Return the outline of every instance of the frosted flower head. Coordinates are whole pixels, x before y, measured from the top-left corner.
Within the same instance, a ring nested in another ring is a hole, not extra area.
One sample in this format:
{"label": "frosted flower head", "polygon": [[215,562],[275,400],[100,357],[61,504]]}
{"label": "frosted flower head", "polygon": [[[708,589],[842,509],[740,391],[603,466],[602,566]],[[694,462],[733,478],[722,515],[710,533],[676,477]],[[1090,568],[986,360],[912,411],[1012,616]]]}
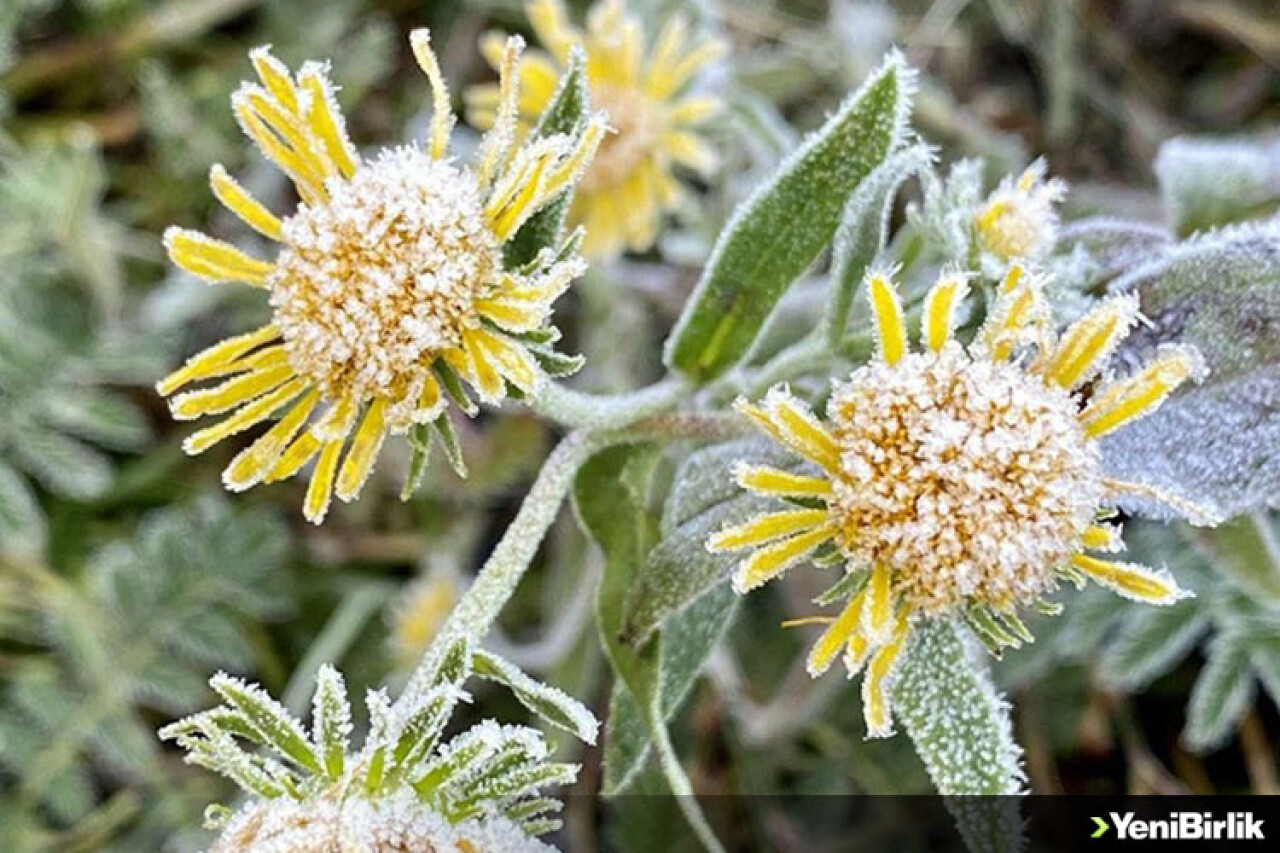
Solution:
{"label": "frosted flower head", "polygon": [[[717,155],[696,131],[724,108],[719,98],[685,92],[701,70],[724,52],[725,46],[720,40],[695,38],[687,19],[673,15],[651,43],[640,20],[628,12],[622,0],[605,0],[592,6],[584,29],[570,24],[563,0],[528,0],[525,9],[543,51],[524,63],[521,114],[525,126],[531,126],[553,94],[555,77],[569,65],[574,48],[584,48],[588,58],[585,71],[592,106],[606,113],[611,130],[584,176],[570,212],[570,221],[585,228],[584,252],[589,258],[606,259],[628,250],[643,251],[653,246],[664,214],[678,203],[681,190],[672,170],[676,165],[706,176],[717,166]],[[500,94],[494,86],[478,86],[468,93],[471,120],[481,127],[494,122]],[[481,45],[486,56],[497,68],[501,38],[490,34]]]}
{"label": "frosted flower head", "polygon": [[554,848],[523,832],[517,824],[499,815],[452,824],[422,803],[410,792],[402,790],[380,800],[331,798],[305,802],[282,799],[251,802],[229,819],[209,853],[420,853],[474,853],[480,851],[499,853],[552,853]]}
{"label": "frosted flower head", "polygon": [[415,664],[437,635],[462,593],[462,581],[454,570],[434,569],[410,583],[394,605],[391,614],[391,643],[396,659],[408,666]]}
{"label": "frosted flower head", "polygon": [[1058,178],[1047,179],[1047,164],[1039,158],[1018,177],[1006,176],[973,216],[973,227],[978,245],[987,258],[1001,269],[1011,261],[1034,262],[1042,260],[1052,251],[1057,239],[1059,220],[1056,206],[1066,195],[1066,184]]}
{"label": "frosted flower head", "polygon": [[395,705],[382,690],[368,693],[369,734],[360,750],[351,749],[352,710],[341,674],[326,665],[319,671],[309,728],[259,687],[220,673],[210,682],[225,704],[170,725],[159,733],[187,750],[187,760],[229,777],[251,796],[249,802],[219,825],[220,835],[209,853],[398,853],[550,850],[536,837],[558,827],[559,802],[544,796],[543,789],[574,781],[578,766],[551,761],[549,745],[539,730],[484,720],[448,740],[442,737],[456,704],[467,698],[462,685],[472,674],[503,684],[546,722],[594,744],[598,724],[586,708],[558,690],[536,682],[508,662],[457,639],[440,644]]}
{"label": "frosted flower head", "polygon": [[[589,119],[575,132],[514,141],[521,41],[513,37],[502,47],[502,115],[481,143],[473,163],[463,165],[449,158],[448,145],[454,118],[428,33],[412,33],[413,50],[433,90],[434,115],[429,141],[363,158],[348,139],[325,66],[310,62],[294,75],[263,47],[250,53],[260,82],[243,84],[232,99],[237,119],[261,152],[291,178],[302,202],[291,216],[276,217],[217,165],[210,174],[214,193],[227,208],[279,247],[272,261],[252,257],[232,245],[197,232],[171,227],[164,239],[175,264],[211,282],[243,282],[266,290],[274,313],[269,325],[206,349],[157,385],[179,419],[233,412],[219,423],[192,434],[183,447],[195,454],[230,436],[279,419],[231,462],[222,478],[235,491],[292,476],[315,459],[303,512],[314,523],[324,519],[333,493],[345,501],[358,496],[385,439],[441,420],[450,399],[474,414],[472,395],[496,405],[513,389],[534,394],[545,377],[540,361],[557,355],[544,350],[557,336],[549,324],[552,304],[585,268],[571,243],[509,270],[503,249],[529,218],[575,185],[604,135],[603,118]],[[176,394],[195,382],[206,387]]]}
{"label": "frosted flower head", "polygon": [[1038,279],[1016,264],[1009,268],[988,318],[967,346],[955,339],[954,327],[968,288],[967,274],[943,273],[924,301],[919,351],[911,352],[901,303],[890,274],[873,270],[866,283],[880,348],[875,358],[835,385],[823,421],[784,388],[773,388],[760,403],[739,401],[738,410],[804,462],[787,470],[742,461],[735,472],[742,488],[792,504],[719,531],[707,544],[712,551],[751,550],[732,578],[739,593],[760,586],[806,558],[844,565],[846,575],[819,601],[843,603],[813,648],[807,665],[814,676],[826,671],[842,652],[850,675],[867,668],[863,684],[864,714],[872,737],[892,733],[887,685],[915,620],[961,617],[994,651],[1031,639],[1017,614],[1025,607],[1055,608],[1043,599],[1064,578],[1081,585],[1088,578],[1133,599],[1168,605],[1183,595],[1168,573],[1089,554],[1121,550],[1120,529],[1104,522],[1117,495],[1140,494],[1194,515],[1195,508],[1139,484],[1117,482],[1102,471],[1098,439],[1155,409],[1179,384],[1204,372],[1199,353],[1188,347],[1168,347],[1144,369],[1120,379],[1103,373],[1106,361],[1138,317],[1134,298],[1109,298],[1059,336],[1054,335]]}

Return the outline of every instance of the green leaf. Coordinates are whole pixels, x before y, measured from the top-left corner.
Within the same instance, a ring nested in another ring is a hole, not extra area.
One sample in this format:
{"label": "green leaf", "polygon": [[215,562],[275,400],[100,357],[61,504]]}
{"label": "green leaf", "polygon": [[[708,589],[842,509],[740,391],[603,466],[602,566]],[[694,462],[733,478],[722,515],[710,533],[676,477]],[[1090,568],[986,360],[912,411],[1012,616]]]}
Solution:
{"label": "green leaf", "polygon": [[[1155,412],[1122,428],[1103,442],[1108,471],[1117,478],[1150,484],[1216,507],[1227,517],[1275,505],[1280,498],[1280,409],[1273,404],[1280,389],[1280,221],[1235,226],[1189,239],[1158,253],[1111,284],[1113,291],[1136,293],[1151,324],[1134,331],[1118,357],[1134,365],[1165,341],[1178,341],[1195,345],[1203,355],[1210,373],[1202,384],[1184,387]],[[1158,510],[1134,501],[1143,510]]]}
{"label": "green leaf", "polygon": [[349,734],[352,727],[350,705],[343,676],[335,668],[326,664],[317,672],[316,687],[313,703],[313,724],[315,739],[321,753],[327,777],[335,782],[342,776],[346,754],[349,748]]}
{"label": "green leaf", "polygon": [[502,684],[512,691],[521,704],[547,722],[569,732],[582,741],[595,745],[599,724],[589,710],[579,702],[558,689],[537,681],[506,660],[483,650],[476,650],[473,656],[473,665],[475,674]]}
{"label": "green leaf", "polygon": [[1116,642],[1109,646],[1101,661],[1101,676],[1107,684],[1125,690],[1134,690],[1145,686],[1177,664],[1199,640],[1208,626],[1208,619],[1195,600],[1186,600],[1167,607],[1144,607],[1125,620]]}
{"label": "green leaf", "polygon": [[754,195],[737,210],[718,241],[703,276],[666,344],[665,359],[668,366],[702,382],[722,374],[746,355],[769,314],[788,287],[800,277],[831,240],[849,195],[901,143],[907,127],[914,77],[898,54],[892,54],[822,127],[805,142]]}
{"label": "green leaf", "polygon": [[[605,737],[608,790],[614,794],[622,791],[642,764],[652,741],[666,742],[665,726],[686,697],[703,665],[729,624],[737,601],[727,586],[703,597],[642,642],[628,643],[623,628],[627,595],[659,532],[659,519],[649,504],[649,493],[659,458],[658,449],[649,446],[615,448],[598,454],[580,470],[573,494],[580,518],[605,553],[606,565],[597,600],[597,621],[608,657],[617,675]],[[677,794],[688,786],[687,780],[673,776],[677,769],[664,761],[664,772]]]}
{"label": "green leaf", "polygon": [[694,452],[677,470],[664,512],[661,541],[648,553],[643,569],[633,581],[626,603],[622,639],[634,644],[647,639],[661,624],[726,580],[733,566],[742,559],[742,554],[709,552],[706,547],[707,539],[724,526],[739,523],[778,504],[745,492],[737,485],[732,470],[735,463],[744,459],[788,470],[799,470],[804,464],[775,446],[755,439],[717,445]]}
{"label": "green leaf", "polygon": [[1168,223],[1177,233],[1184,234],[1220,226],[1273,212],[1280,204],[1280,139],[1179,137],[1162,144],[1155,160],[1154,167]]}
{"label": "green leaf", "polygon": [[1221,634],[1211,645],[1208,660],[1193,688],[1187,714],[1187,721],[1181,737],[1189,749],[1198,752],[1209,751],[1221,745],[1228,737],[1252,702],[1255,690],[1254,678],[1249,666],[1248,654],[1243,644],[1236,638]]}
{"label": "green leaf", "polygon": [[[574,48],[570,55],[568,64],[560,79],[559,85],[532,132],[532,137],[544,137],[560,134],[574,135],[580,132],[590,111],[590,102],[585,71],[586,56],[580,48]],[[571,191],[566,191],[530,217],[504,247],[504,266],[509,269],[516,269],[533,261],[543,249],[557,245],[562,238],[571,198]]]}
{"label": "green leaf", "polygon": [[40,399],[41,415],[47,423],[74,436],[88,440],[107,448],[119,450],[136,450],[146,445],[150,437],[150,429],[143,413],[122,397],[93,388],[67,389],[63,388]]}
{"label": "green leaf", "polygon": [[11,468],[0,462],[0,553],[18,554],[30,556],[43,552],[47,537],[46,523],[39,505],[24,478]]}
{"label": "green leaf", "polygon": [[316,773],[323,773],[322,768],[313,748],[300,724],[283,706],[260,688],[224,674],[217,674],[210,681],[210,686],[232,707],[241,712],[258,733],[263,742],[304,768]]}
{"label": "green leaf", "polygon": [[971,655],[957,625],[947,621],[924,619],[913,626],[911,636],[893,688],[893,710],[911,738],[938,791],[943,795],[1012,794],[1022,791],[1024,778],[1020,765],[1021,750],[1013,740],[1008,703],[997,694],[983,665]]}
{"label": "green leaf", "polygon": [[28,426],[12,436],[14,456],[19,465],[53,492],[76,500],[90,500],[101,495],[110,484],[112,475],[110,464],[105,456],[78,441],[42,427]]}
{"label": "green leaf", "polygon": [[829,340],[834,344],[844,335],[857,289],[861,286],[867,268],[875,262],[887,243],[891,215],[898,190],[907,179],[929,167],[933,155],[925,144],[916,144],[891,156],[876,168],[855,190],[845,207],[834,240],[834,256],[832,265],[830,302],[826,320]]}
{"label": "green leaf", "polygon": [[1240,589],[1262,602],[1280,605],[1280,524],[1266,513],[1256,512],[1210,529],[1195,530],[1193,536],[1200,550],[1206,555],[1214,569],[1229,577]]}

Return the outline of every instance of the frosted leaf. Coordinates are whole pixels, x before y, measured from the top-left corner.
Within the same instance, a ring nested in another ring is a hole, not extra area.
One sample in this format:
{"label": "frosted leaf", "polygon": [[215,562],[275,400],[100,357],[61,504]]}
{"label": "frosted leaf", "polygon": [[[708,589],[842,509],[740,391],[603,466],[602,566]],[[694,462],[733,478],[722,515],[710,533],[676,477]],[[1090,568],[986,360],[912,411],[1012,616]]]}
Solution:
{"label": "frosted leaf", "polygon": [[1182,739],[1191,750],[1206,751],[1221,745],[1231,733],[1252,702],[1255,694],[1255,679],[1249,666],[1247,650],[1236,638],[1223,635],[1211,647],[1206,665],[1193,688]]}
{"label": "frosted leaf", "polygon": [[1180,233],[1189,233],[1255,216],[1280,204],[1280,138],[1206,138],[1184,137],[1169,140],[1161,146],[1154,165],[1167,220],[1171,228]]}
{"label": "frosted leaf", "polygon": [[284,706],[259,687],[220,672],[210,680],[210,686],[231,706],[241,712],[263,742],[304,768],[313,772],[320,772],[321,767],[314,748],[301,725]]}
{"label": "frosted leaf", "polygon": [[[1195,345],[1205,357],[1210,373],[1204,384],[1183,389],[1155,413],[1124,428],[1102,442],[1109,472],[1120,478],[1149,484],[1219,508],[1226,516],[1280,503],[1280,222],[1236,226],[1180,243],[1111,283],[1113,292],[1137,292],[1151,325],[1137,329],[1118,356],[1118,363],[1138,364],[1161,343],[1176,340]],[[1135,501],[1134,507],[1163,516],[1161,508]]]}
{"label": "frosted leaf", "polygon": [[894,712],[911,738],[938,791],[944,795],[1013,794],[1022,792],[1026,778],[1020,764],[1021,751],[1013,739],[1008,703],[996,693],[983,664],[967,646],[956,625],[942,620],[920,620],[914,627],[906,654],[892,691]]}
{"label": "frosted leaf", "polygon": [[330,779],[336,780],[342,774],[352,728],[351,709],[343,676],[329,664],[321,666],[318,673],[313,705],[313,723],[316,743],[321,753],[326,773]]}
{"label": "frosted leaf", "polygon": [[558,689],[541,683],[531,678],[509,662],[488,652],[477,651],[473,657],[474,673],[480,676],[491,679],[508,687],[525,707],[546,721],[571,733],[581,740],[591,745],[595,745],[599,724],[593,714],[582,704]]}
{"label": "frosted leaf", "polygon": [[10,467],[0,461],[0,553],[17,554],[31,556],[37,554],[44,548],[47,532],[45,520],[38,503],[26,482]]}

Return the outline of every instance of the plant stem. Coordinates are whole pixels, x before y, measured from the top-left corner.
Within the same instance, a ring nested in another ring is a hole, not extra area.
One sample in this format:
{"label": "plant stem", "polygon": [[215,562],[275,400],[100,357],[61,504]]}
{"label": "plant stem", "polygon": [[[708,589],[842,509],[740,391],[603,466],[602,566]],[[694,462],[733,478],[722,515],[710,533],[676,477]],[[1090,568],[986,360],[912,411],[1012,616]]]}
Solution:
{"label": "plant stem", "polygon": [[681,812],[708,853],[724,853],[724,849],[707,822],[696,800],[693,789],[673,747],[664,720],[655,720],[651,729],[654,736],[654,745],[658,755],[663,774],[671,788]]}
{"label": "plant stem", "polygon": [[540,546],[546,532],[554,521],[580,467],[607,442],[585,430],[578,430],[567,435],[548,457],[514,519],[502,536],[466,594],[457,604],[424,656],[397,703],[397,710],[413,709],[431,683],[436,660],[449,641],[459,636],[468,636],[476,643],[485,636],[502,608],[509,599]]}
{"label": "plant stem", "polygon": [[529,404],[535,411],[562,426],[574,429],[604,430],[622,428],[673,407],[691,392],[688,384],[680,377],[670,376],[665,379],[638,391],[615,395],[599,395],[575,391],[555,382],[547,382],[539,392],[530,398]]}
{"label": "plant stem", "polygon": [[304,713],[315,683],[316,674],[324,663],[336,664],[358,636],[366,621],[388,598],[391,589],[386,585],[369,583],[344,596],[340,604],[309,648],[291,676],[282,699],[283,704],[293,713],[300,716]]}

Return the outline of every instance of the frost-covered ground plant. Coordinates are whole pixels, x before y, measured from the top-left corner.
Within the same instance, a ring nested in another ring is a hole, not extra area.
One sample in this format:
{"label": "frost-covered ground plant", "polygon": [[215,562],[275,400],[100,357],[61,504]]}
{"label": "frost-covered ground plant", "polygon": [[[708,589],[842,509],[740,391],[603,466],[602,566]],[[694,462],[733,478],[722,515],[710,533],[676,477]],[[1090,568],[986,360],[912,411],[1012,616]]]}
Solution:
{"label": "frost-covered ground plant", "polygon": [[[962,163],[943,180],[909,122],[917,75],[894,52],[730,216],[664,348],[668,376],[647,389],[617,396],[584,396],[546,376],[525,348],[544,342],[549,304],[581,269],[561,234],[571,192],[601,137],[590,104],[608,70],[633,79],[644,42],[617,2],[596,10],[585,55],[556,4],[532,4],[534,23],[567,67],[560,83],[541,79],[523,102],[516,40],[489,51],[502,77],[473,168],[443,158],[453,113],[424,33],[414,34],[415,52],[434,89],[428,142],[365,162],[351,149],[318,66],[291,75],[264,51],[253,55],[263,86],[244,86],[234,100],[247,132],[292,176],[304,203],[292,218],[277,221],[216,168],[214,190],[242,219],[285,245],[273,264],[192,232],[171,231],[166,243],[178,265],[211,279],[245,279],[270,291],[274,323],[206,351],[161,384],[166,394],[193,380],[234,377],[172,400],[180,417],[244,407],[187,442],[196,449],[254,426],[303,397],[226,469],[230,489],[294,474],[318,453],[304,513],[321,522],[331,490],[350,501],[367,478],[383,435],[437,419],[449,390],[464,380],[490,405],[517,391],[540,415],[568,429],[474,582],[438,630],[424,663],[395,705],[374,693],[370,742],[351,755],[326,700],[318,702],[312,736],[263,695],[220,676],[213,684],[230,706],[170,728],[196,760],[230,775],[261,798],[224,830],[247,847],[301,820],[324,840],[354,831],[372,845],[486,811],[440,791],[410,721],[459,685],[465,664],[441,681],[434,668],[484,639],[572,489],[580,520],[606,555],[596,614],[616,679],[606,733],[606,791],[625,790],[651,750],[704,846],[719,846],[700,813],[665,727],[735,612],[734,594],[754,589],[801,561],[845,567],[817,602],[842,608],[828,624],[806,659],[810,675],[821,675],[842,652],[851,675],[864,667],[863,700],[867,737],[888,736],[896,709],[939,790],[947,794],[1018,793],[1024,781],[1007,714],[969,637],[997,652],[1032,640],[1023,611],[1060,612],[1059,580],[1094,581],[1130,598],[1166,608],[1188,595],[1167,571],[1096,555],[1123,550],[1114,507],[1126,501],[1214,524],[1221,502],[1186,495],[1175,476],[1153,484],[1140,464],[1118,478],[1110,439],[1206,373],[1205,356],[1173,334],[1122,350],[1145,304],[1134,286],[1101,299],[1079,280],[1094,269],[1087,247],[1062,260],[1060,206],[1068,188],[1039,161],[984,192],[977,162]],[[761,356],[755,346],[783,295],[834,242],[825,306],[808,332]],[[915,174],[927,189],[899,236],[889,233],[896,193]],[[523,144],[514,143],[519,111],[547,88],[543,117]],[[742,439],[751,422],[802,461],[773,465],[769,449]],[[231,748],[233,733],[268,743],[297,770]],[[1064,327],[1050,308],[1057,300],[1076,304],[1082,316]],[[406,786],[432,816],[416,824]],[[336,691],[336,674],[324,670],[319,694]],[[616,225],[579,214],[579,230]]]}
{"label": "frost-covered ground plant", "polygon": [[[1270,70],[1223,34],[1267,31],[1245,4],[1182,4],[1152,30],[1139,0],[1081,0],[1068,4],[637,0],[419,4],[412,17],[391,0],[32,1],[0,14],[0,680],[0,847],[17,853],[309,849],[747,849],[830,845],[830,798],[718,799],[707,816],[690,794],[1280,790],[1271,736],[1280,688],[1280,553],[1273,512],[1280,475],[1276,390],[1279,173],[1275,135],[1167,139],[1176,129],[1264,128],[1276,109]],[[949,798],[974,849],[1017,848],[1016,800]],[[907,852],[920,830],[877,802]],[[598,753],[585,703],[605,720]],[[1176,71],[1152,52],[1176,44]]]}
{"label": "frost-covered ground plant", "polygon": [[[550,749],[539,730],[484,720],[450,739],[443,736],[457,703],[469,699],[462,686],[473,675],[503,683],[533,714],[589,743],[595,741],[598,725],[590,711],[564,694],[535,681],[499,657],[471,648],[468,639],[444,640],[416,673],[412,692],[395,705],[384,691],[371,691],[365,699],[370,725],[362,748],[351,747],[352,710],[342,674],[324,665],[317,674],[309,728],[259,687],[220,673],[210,683],[225,704],[184,719],[161,730],[161,738],[173,739],[188,752],[188,760],[231,778],[252,798],[234,813],[217,807],[210,811],[210,823],[221,829],[214,853],[254,853],[356,850],[374,853],[425,849],[466,853],[474,850],[549,851],[535,836],[557,828],[559,803],[540,794],[543,787],[572,783],[578,767],[549,760]],[[245,746],[266,748],[266,756]]]}

